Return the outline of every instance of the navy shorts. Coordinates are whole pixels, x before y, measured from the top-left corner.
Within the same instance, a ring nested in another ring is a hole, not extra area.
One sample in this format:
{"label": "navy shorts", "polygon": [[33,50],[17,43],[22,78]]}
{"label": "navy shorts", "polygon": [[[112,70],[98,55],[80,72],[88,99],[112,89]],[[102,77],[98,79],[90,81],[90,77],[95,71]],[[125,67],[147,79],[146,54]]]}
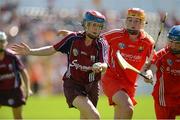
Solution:
{"label": "navy shorts", "polygon": [[73,103],[74,99],[78,96],[87,96],[91,102],[92,102],[95,107],[97,106],[97,104],[99,96],[99,88],[100,90],[99,86],[98,81],[93,82],[85,85],[79,84],[73,80],[71,79],[68,79],[64,80],[63,89],[64,87],[64,94],[66,98],[66,101],[70,108],[73,107],[74,107],[72,103]]}
{"label": "navy shorts", "polygon": [[0,105],[4,106],[8,106],[16,108],[17,107],[24,105],[26,100],[25,101],[25,96],[24,98],[23,93],[21,89],[19,88],[14,88],[16,89],[8,90],[0,90]]}

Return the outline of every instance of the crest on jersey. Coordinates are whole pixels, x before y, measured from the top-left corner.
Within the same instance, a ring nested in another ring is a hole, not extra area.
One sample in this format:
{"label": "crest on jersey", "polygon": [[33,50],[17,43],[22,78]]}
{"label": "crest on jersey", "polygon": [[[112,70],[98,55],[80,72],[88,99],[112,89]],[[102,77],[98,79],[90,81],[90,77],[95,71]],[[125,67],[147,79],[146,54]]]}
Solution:
{"label": "crest on jersey", "polygon": [[92,62],[95,62],[95,56],[93,55],[91,55],[90,58]]}
{"label": "crest on jersey", "polygon": [[120,49],[124,49],[126,47],[124,43],[119,43],[118,45]]}
{"label": "crest on jersey", "polygon": [[142,52],[144,49],[143,45],[142,47],[141,45],[138,50],[140,52]]}
{"label": "crest on jersey", "polygon": [[172,66],[173,62],[171,59],[167,59],[167,62],[169,66]]}
{"label": "crest on jersey", "polygon": [[73,54],[74,56],[78,56],[78,51],[75,47],[73,50]]}

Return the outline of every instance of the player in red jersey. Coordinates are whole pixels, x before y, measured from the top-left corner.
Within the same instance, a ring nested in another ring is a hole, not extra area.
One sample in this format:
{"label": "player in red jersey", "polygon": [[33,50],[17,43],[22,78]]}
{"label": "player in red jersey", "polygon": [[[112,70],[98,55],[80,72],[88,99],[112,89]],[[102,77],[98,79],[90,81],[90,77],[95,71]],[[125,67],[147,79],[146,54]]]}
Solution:
{"label": "player in red jersey", "polygon": [[[123,70],[118,63],[116,52],[119,50],[124,59],[133,66],[139,70],[141,70],[146,61],[148,57],[150,57],[153,50],[153,47],[154,41],[143,29],[146,21],[145,20],[145,14],[143,10],[138,8],[129,8],[128,11],[126,19],[126,28],[112,30],[102,35],[104,39],[106,39],[110,47],[109,50],[109,66],[107,69],[105,74],[102,79],[104,93],[106,94],[109,99],[109,103],[110,105],[114,105],[114,118],[117,119],[131,119],[133,114],[134,104],[135,106],[136,102],[134,98],[135,95],[136,85],[137,74],[134,72],[130,70]],[[150,79],[149,81],[145,81],[148,82],[152,82]]]}
{"label": "player in red jersey", "polygon": [[152,62],[153,63],[151,66],[153,73],[156,73],[156,83],[152,94],[154,99],[154,103],[156,115],[157,119],[176,119],[174,118],[178,115],[180,115],[180,87],[177,86],[180,86],[180,25],[176,25],[178,26],[173,26],[170,30],[167,36],[169,41],[168,45],[164,48],[158,51],[154,56]]}
{"label": "player in red jersey", "polygon": [[[7,45],[7,37],[5,33],[4,32],[0,32],[0,107],[3,106],[8,106],[12,107],[12,108],[14,119],[22,119],[22,105],[24,105],[28,97],[31,93],[29,79],[27,72],[20,60],[14,55],[12,53],[5,49]],[[22,78],[25,84],[25,89],[22,89],[21,83],[22,84],[21,78]]]}
{"label": "player in red jersey", "polygon": [[54,45],[35,49],[31,49],[30,47],[23,43],[18,45],[14,45],[12,48],[17,54],[42,56],[43,55],[51,55],[57,52],[61,52],[62,53],[67,54],[68,59],[68,63],[67,70],[63,78],[64,82],[63,84],[65,97],[69,107],[73,107],[77,108],[80,112],[80,118],[83,119],[91,118],[92,119],[99,119],[100,117],[99,113],[96,108],[99,94],[99,86],[98,82],[101,77],[101,72],[107,68],[107,63],[108,59],[107,55],[108,49],[107,43],[101,38],[99,36],[104,26],[105,22],[105,16],[100,13],[96,11],[90,10],[85,13],[84,18],[82,24],[84,28],[84,31],[77,32],[73,32],[61,40],[61,41]]}

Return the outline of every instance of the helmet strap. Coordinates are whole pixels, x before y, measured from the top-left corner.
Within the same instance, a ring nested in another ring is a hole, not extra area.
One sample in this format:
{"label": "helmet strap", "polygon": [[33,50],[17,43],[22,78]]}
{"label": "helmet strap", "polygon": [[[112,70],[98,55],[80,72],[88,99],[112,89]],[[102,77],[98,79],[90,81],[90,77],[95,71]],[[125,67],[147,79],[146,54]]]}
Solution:
{"label": "helmet strap", "polygon": [[95,36],[89,33],[86,33],[87,36],[92,39],[96,39],[98,37],[96,36]]}
{"label": "helmet strap", "polygon": [[84,21],[83,20],[82,26],[83,26],[87,36],[91,39],[95,39],[99,37],[97,36],[96,36],[88,32],[88,27],[86,22]]}

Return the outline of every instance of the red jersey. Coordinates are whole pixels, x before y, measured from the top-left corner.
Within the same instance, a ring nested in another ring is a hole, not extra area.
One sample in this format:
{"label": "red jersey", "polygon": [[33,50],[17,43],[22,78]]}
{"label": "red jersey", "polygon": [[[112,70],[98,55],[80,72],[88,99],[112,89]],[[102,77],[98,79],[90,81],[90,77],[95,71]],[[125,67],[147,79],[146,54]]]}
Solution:
{"label": "red jersey", "polygon": [[130,64],[139,70],[141,69],[144,64],[146,60],[146,57],[149,57],[151,54],[153,47],[154,40],[153,42],[153,40],[146,32],[142,31],[140,33],[137,40],[135,41],[130,40],[129,35],[126,29],[115,29],[117,30],[113,30],[102,35],[104,39],[106,39],[110,47],[109,54],[109,60],[108,58],[109,67],[107,70],[106,74],[112,75],[117,77],[117,79],[125,79],[124,80],[124,81],[122,80],[122,83],[128,85],[128,86],[135,85],[136,81],[137,74],[134,72],[130,70],[123,70],[118,63],[116,52],[119,50],[124,59]]}
{"label": "red jersey", "polygon": [[0,60],[0,90],[11,90],[11,89],[20,87],[21,83],[20,75],[20,71],[24,69],[24,67],[20,60],[14,55],[11,53],[7,51],[5,51],[5,55],[3,60]]}
{"label": "red jersey", "polygon": [[63,80],[71,78],[72,79],[79,82],[80,83],[86,84],[91,82],[100,80],[101,76],[101,73],[94,73],[91,69],[92,65],[97,62],[106,62],[107,64],[108,54],[108,49],[107,42],[101,38],[95,39],[90,46],[86,46],[85,43],[85,33],[83,32],[76,32],[69,35],[62,40],[56,44],[54,46],[55,50],[59,51],[63,53],[67,54],[68,58],[68,68],[63,78]]}
{"label": "red jersey", "polygon": [[171,53],[169,48],[164,48],[159,51],[154,55],[153,62],[155,65],[157,69],[156,74],[156,78],[157,80],[152,94],[156,102],[161,106],[173,106],[180,105],[180,67],[180,58],[176,56],[177,55]]}

